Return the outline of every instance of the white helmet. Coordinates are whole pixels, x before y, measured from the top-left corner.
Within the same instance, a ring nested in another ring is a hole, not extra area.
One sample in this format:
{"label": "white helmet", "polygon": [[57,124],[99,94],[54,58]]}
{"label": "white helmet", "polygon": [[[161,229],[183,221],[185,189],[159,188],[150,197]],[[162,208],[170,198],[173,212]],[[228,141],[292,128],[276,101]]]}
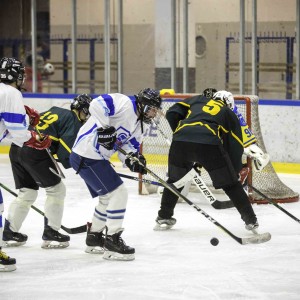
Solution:
{"label": "white helmet", "polygon": [[232,94],[232,93],[229,92],[224,90],[219,90],[221,91],[217,91],[213,96],[213,99],[217,100],[221,100],[232,110],[234,109],[235,105],[234,98]]}

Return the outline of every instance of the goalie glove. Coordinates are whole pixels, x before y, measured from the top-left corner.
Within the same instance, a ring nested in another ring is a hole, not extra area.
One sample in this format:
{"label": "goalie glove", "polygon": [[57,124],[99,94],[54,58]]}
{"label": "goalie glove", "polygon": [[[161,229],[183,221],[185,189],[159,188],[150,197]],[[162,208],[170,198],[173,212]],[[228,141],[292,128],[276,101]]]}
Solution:
{"label": "goalie glove", "polygon": [[34,131],[30,131],[32,137],[26,142],[23,144],[29,147],[34,148],[38,150],[43,150],[50,147],[51,145],[52,140],[50,139],[48,135],[44,135],[41,137]]}
{"label": "goalie glove", "polygon": [[[143,175],[147,174],[147,172],[142,165],[146,166],[146,160],[144,156],[138,152],[134,153],[132,153],[132,152],[128,154],[132,157],[138,158],[139,162],[129,157],[125,159],[125,163],[128,168],[133,172],[139,173]],[[138,163],[140,162],[141,164]]]}
{"label": "goalie glove", "polygon": [[115,128],[111,126],[110,126],[106,128],[102,128],[102,127],[97,129],[98,141],[97,139],[98,144],[99,144],[108,150],[113,150],[116,139],[117,133]]}
{"label": "goalie glove", "polygon": [[268,154],[263,152],[256,144],[251,144],[251,145],[245,148],[244,149],[244,153],[249,157],[253,159],[253,163],[256,170],[259,171],[263,170],[263,169],[268,163],[270,159]]}
{"label": "goalie glove", "polygon": [[24,105],[26,112],[27,116],[28,114],[29,120],[29,124],[34,127],[39,123],[40,117],[39,113],[33,108],[29,107],[26,105]]}

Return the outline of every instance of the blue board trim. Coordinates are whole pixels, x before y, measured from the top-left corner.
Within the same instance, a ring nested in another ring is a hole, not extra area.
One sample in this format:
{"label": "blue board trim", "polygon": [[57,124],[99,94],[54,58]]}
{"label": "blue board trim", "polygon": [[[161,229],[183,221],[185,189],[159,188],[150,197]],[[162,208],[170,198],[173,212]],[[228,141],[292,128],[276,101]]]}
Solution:
{"label": "blue board trim", "polygon": [[[23,97],[26,98],[35,98],[54,99],[73,99],[79,94],[56,94],[36,93],[23,93]],[[259,105],[263,105],[282,106],[300,106],[300,100],[295,100],[275,99],[259,99]],[[181,99],[176,98],[172,99],[173,98],[168,98],[167,101],[170,102],[177,102]],[[91,95],[93,99],[97,97],[101,94],[93,94],[95,95]],[[134,99],[134,96],[128,96],[132,99]]]}

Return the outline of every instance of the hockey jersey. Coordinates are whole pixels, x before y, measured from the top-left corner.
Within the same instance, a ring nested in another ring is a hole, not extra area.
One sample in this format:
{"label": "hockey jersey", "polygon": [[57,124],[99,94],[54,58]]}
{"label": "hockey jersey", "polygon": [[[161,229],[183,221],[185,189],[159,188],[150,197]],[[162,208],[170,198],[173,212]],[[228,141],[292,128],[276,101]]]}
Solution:
{"label": "hockey jersey", "polygon": [[40,132],[44,134],[49,135],[52,140],[52,143],[50,149],[52,154],[56,154],[59,160],[66,169],[71,167],[69,161],[70,153],[78,132],[83,123],[80,120],[76,112],[64,108],[56,107],[52,107],[47,111],[40,114],[40,123],[36,126]]}
{"label": "hockey jersey", "polygon": [[[135,99],[130,99],[128,96],[118,93],[113,94],[104,94],[94,99],[90,104],[89,110],[91,115],[85,124],[81,128],[78,134],[72,150],[79,155],[88,158],[98,160],[107,160],[117,151],[116,147],[112,150],[108,150],[97,143],[97,128],[109,126],[113,126],[117,132],[117,143],[127,152],[138,152],[143,138],[141,124],[142,123],[138,120],[136,103]],[[120,160],[124,163],[125,157],[121,153],[118,153]]]}
{"label": "hockey jersey", "polygon": [[[222,144],[222,137],[225,135],[229,135],[242,147],[243,144],[242,137],[241,127],[235,114],[220,100],[209,100],[202,95],[198,95],[177,103],[170,108],[166,115],[172,129],[174,126],[171,119],[179,121],[173,135],[173,141],[183,141],[215,145]],[[173,116],[177,114],[177,118]]]}
{"label": "hockey jersey", "polygon": [[243,140],[243,147],[245,148],[251,145],[252,144],[257,142],[255,135],[252,132],[241,113],[239,112],[237,106],[235,106],[233,110],[234,114],[235,113],[239,120],[242,132]]}
{"label": "hockey jersey", "polygon": [[21,147],[23,144],[25,142],[31,138],[31,133],[27,130],[29,125],[29,120],[24,107],[23,98],[21,92],[15,88],[9,85],[0,82],[0,142],[5,139],[10,142],[12,142]]}

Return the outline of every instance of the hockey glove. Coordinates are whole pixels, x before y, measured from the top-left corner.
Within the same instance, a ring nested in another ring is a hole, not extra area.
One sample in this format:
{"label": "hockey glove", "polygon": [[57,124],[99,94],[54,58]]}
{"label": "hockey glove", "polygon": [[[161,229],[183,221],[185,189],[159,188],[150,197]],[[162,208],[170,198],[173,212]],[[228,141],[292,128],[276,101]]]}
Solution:
{"label": "hockey glove", "polygon": [[23,144],[29,147],[34,148],[38,150],[43,150],[50,147],[51,145],[52,140],[50,139],[48,135],[44,135],[41,137],[34,131],[30,131],[32,137],[26,142]]}
{"label": "hockey glove", "polygon": [[244,153],[249,157],[253,159],[253,162],[254,166],[257,171],[261,171],[268,163],[270,159],[268,154],[263,152],[256,144],[251,144],[251,145],[245,148],[244,149]]}
{"label": "hockey glove", "polygon": [[24,105],[26,112],[27,116],[28,114],[29,120],[30,125],[34,127],[39,123],[40,117],[39,113],[33,108],[29,107],[25,105]]}
{"label": "hockey glove", "polygon": [[[139,173],[143,175],[147,174],[147,172],[142,165],[146,166],[146,160],[144,156],[138,152],[134,153],[130,152],[129,155],[138,159],[139,161],[139,162],[130,158],[126,158],[125,163],[128,168],[133,172]],[[138,163],[140,162],[141,164]]]}
{"label": "hockey glove", "polygon": [[106,128],[102,128],[102,127],[97,129],[98,140],[98,144],[99,144],[108,150],[112,150],[116,141],[117,133],[115,128],[111,126]]}

